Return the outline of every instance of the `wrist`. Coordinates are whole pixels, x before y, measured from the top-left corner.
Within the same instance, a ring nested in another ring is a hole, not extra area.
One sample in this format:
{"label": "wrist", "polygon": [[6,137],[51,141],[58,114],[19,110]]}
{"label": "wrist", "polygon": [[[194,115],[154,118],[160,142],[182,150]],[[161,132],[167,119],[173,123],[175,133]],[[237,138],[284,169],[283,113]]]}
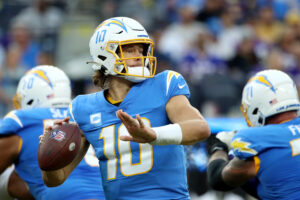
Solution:
{"label": "wrist", "polygon": [[154,131],[156,135],[156,139],[154,141],[150,142],[150,144],[155,145],[168,145],[173,144],[177,145],[181,144],[182,138],[182,131],[180,125],[176,123],[177,124],[171,124],[159,127],[152,128]]}

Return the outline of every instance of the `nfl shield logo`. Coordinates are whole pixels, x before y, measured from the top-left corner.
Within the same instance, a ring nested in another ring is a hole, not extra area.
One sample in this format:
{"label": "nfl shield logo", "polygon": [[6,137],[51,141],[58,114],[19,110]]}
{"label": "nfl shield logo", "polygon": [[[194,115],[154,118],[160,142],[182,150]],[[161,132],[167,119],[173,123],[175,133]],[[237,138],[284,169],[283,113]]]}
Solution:
{"label": "nfl shield logo", "polygon": [[61,141],[65,139],[65,132],[58,130],[56,130],[51,133],[50,138],[52,138],[58,141]]}

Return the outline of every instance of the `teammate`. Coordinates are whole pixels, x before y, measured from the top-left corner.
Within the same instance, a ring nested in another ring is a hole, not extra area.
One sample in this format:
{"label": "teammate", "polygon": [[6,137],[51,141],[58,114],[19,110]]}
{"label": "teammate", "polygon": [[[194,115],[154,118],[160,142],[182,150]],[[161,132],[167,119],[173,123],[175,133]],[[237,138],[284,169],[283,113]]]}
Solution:
{"label": "teammate", "polygon": [[65,183],[58,187],[48,188],[43,182],[41,175],[41,171],[38,165],[37,157],[37,153],[39,142],[39,136],[47,124],[52,124],[54,119],[61,119],[66,117],[68,105],[71,101],[71,94],[70,81],[63,71],[53,66],[39,66],[34,68],[25,74],[20,81],[17,89],[17,93],[14,102],[15,107],[22,109],[9,112],[0,124],[0,155],[1,159],[0,166],[0,174],[14,162],[17,173],[27,184],[31,193],[36,200],[53,199],[61,200],[76,199],[104,199],[104,195],[101,183],[99,169],[89,153],[73,172]]}
{"label": "teammate", "polygon": [[[105,90],[92,94],[79,96],[74,99],[69,109],[71,120],[76,122],[84,133],[86,139],[94,148],[99,159],[103,185],[106,199],[130,200],[137,199],[149,200],[158,199],[189,199],[186,174],[184,150],[182,145],[191,144],[206,139],[211,134],[207,123],[197,109],[191,106],[188,100],[190,94],[187,83],[179,73],[172,71],[165,71],[155,76],[156,59],[153,55],[153,42],[142,25],[133,19],[125,17],[117,17],[106,20],[97,27],[90,41],[90,52],[93,59],[93,69],[95,70],[94,83]],[[76,157],[74,162],[64,168],[64,173],[58,170],[56,174],[43,171],[44,182],[51,185],[57,182],[58,174],[63,174],[66,179],[68,173],[80,158]],[[64,122],[68,121],[67,117]]]}
{"label": "teammate", "polygon": [[299,199],[300,193],[300,174],[299,170],[300,160],[300,118],[298,118],[297,111],[300,107],[297,90],[295,84],[289,76],[283,72],[276,70],[265,70],[254,75],[245,86],[243,90],[241,110],[250,128],[240,130],[234,135],[231,144],[233,150],[234,158],[228,162],[228,146],[219,139],[211,149],[212,154],[209,161],[208,174],[208,180],[213,189],[226,191],[243,184],[250,180],[258,180],[256,195],[259,199],[276,199],[285,200]]}

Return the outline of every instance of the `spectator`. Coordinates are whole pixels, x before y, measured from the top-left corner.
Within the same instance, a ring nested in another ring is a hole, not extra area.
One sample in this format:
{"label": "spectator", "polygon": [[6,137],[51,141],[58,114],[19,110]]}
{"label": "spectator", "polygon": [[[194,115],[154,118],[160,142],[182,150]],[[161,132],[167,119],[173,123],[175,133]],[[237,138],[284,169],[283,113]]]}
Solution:
{"label": "spectator", "polygon": [[257,18],[255,26],[255,31],[258,38],[261,42],[265,43],[270,45],[276,43],[279,38],[283,30],[283,27],[281,23],[274,18],[273,14],[273,10],[269,7],[262,7],[259,12],[258,18]]}
{"label": "spectator", "polygon": [[204,24],[195,21],[195,17],[196,13],[194,8],[188,4],[185,4],[178,8],[179,15],[180,15],[182,21],[175,22],[166,28],[166,29],[162,35],[158,44],[158,48],[161,52],[169,55],[174,61],[179,62],[187,51],[188,51],[191,45],[197,40],[197,36],[201,33],[205,32],[206,28]]}
{"label": "spectator", "polygon": [[58,33],[60,27],[61,27],[63,20],[63,15],[60,9],[50,6],[50,0],[34,0],[33,5],[27,8],[22,11],[16,16],[15,20],[29,28],[32,32],[33,39],[40,43],[43,50],[44,51],[52,52],[54,54],[56,49]]}
{"label": "spectator", "polygon": [[10,34],[10,40],[11,40],[8,47],[8,55],[13,54],[14,56],[13,65],[15,65],[24,69],[27,70],[37,65],[37,59],[39,55],[40,49],[39,45],[35,42],[32,39],[31,29],[29,28],[24,24],[20,21],[13,21]]}

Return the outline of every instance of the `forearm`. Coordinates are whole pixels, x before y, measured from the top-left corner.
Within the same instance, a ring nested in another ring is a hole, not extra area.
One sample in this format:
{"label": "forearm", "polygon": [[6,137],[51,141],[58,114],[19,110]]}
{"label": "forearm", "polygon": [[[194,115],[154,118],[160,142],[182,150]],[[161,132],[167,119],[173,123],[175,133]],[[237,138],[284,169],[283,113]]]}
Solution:
{"label": "forearm", "polygon": [[206,139],[210,136],[210,130],[208,125],[206,121],[202,119],[190,119],[192,120],[188,120],[181,122],[177,123],[180,125],[182,132],[182,139],[181,144],[186,145],[194,144],[194,143],[205,140]]}
{"label": "forearm", "polygon": [[215,151],[217,152],[213,153],[209,160],[208,168],[207,172],[207,176],[208,182],[211,187],[216,190],[224,191],[228,191],[232,189],[233,189],[233,187],[227,184],[224,180],[223,176],[222,176],[224,168],[225,168],[228,162],[227,153],[228,152],[222,151]]}
{"label": "forearm", "polygon": [[182,95],[178,95],[180,96],[175,96],[170,99],[166,106],[166,110],[169,120],[174,124],[179,124],[181,129],[182,134],[182,138],[180,144],[187,145],[189,145],[207,139],[210,135],[210,130],[208,124],[204,118],[198,110],[191,105],[186,97]]}
{"label": "forearm", "polygon": [[18,175],[14,170],[10,176],[10,178],[8,184],[8,188],[7,188],[9,195],[20,200],[33,200],[34,198],[31,194],[27,185]]}

